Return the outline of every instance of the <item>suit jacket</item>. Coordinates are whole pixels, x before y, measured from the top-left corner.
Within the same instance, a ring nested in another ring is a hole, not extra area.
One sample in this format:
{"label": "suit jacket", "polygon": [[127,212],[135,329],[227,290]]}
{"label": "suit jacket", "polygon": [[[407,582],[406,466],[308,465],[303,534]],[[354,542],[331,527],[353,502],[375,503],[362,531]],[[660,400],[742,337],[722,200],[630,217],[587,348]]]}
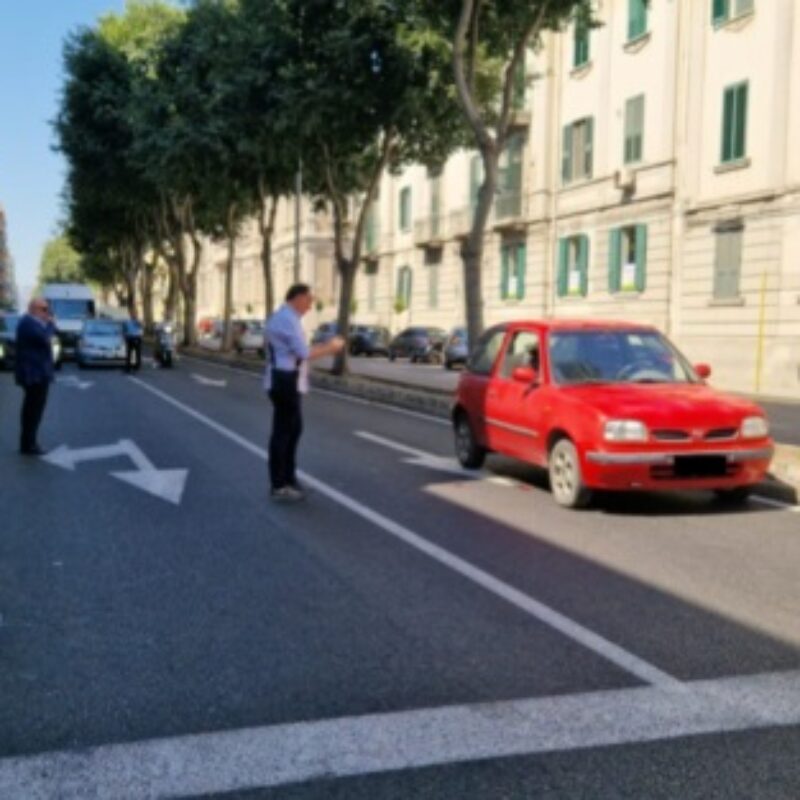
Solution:
{"label": "suit jacket", "polygon": [[17,384],[24,387],[36,384],[52,382],[54,375],[54,368],[52,352],[52,337],[57,333],[52,323],[43,324],[29,314],[25,314],[19,321],[16,332],[15,374]]}

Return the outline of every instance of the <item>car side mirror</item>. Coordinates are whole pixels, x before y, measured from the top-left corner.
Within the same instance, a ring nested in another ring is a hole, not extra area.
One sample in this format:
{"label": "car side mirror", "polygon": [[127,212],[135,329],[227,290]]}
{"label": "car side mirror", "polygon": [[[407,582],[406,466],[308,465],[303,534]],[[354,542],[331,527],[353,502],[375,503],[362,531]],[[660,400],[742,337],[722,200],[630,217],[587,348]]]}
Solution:
{"label": "car side mirror", "polygon": [[698,377],[704,380],[708,379],[711,375],[712,371],[710,365],[703,363],[694,366],[694,370]]}
{"label": "car side mirror", "polygon": [[516,382],[527,384],[538,384],[538,372],[534,368],[526,366],[517,366],[512,373],[512,380]]}

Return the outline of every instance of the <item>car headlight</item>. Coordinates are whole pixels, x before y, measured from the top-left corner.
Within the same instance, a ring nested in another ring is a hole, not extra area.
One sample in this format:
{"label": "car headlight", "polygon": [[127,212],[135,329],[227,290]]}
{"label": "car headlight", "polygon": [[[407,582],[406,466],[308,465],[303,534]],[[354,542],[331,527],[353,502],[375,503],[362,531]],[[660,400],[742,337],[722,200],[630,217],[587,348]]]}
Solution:
{"label": "car headlight", "polygon": [[604,430],[604,440],[611,442],[645,442],[648,438],[648,431],[646,426],[642,422],[634,420],[612,420],[605,423]]}
{"label": "car headlight", "polygon": [[766,437],[769,433],[769,425],[766,419],[760,416],[752,416],[744,419],[740,428],[740,433],[743,438],[753,439]]}
{"label": "car headlight", "polygon": [[5,348],[3,344],[1,342],[0,345],[0,358],[3,358],[5,355]]}

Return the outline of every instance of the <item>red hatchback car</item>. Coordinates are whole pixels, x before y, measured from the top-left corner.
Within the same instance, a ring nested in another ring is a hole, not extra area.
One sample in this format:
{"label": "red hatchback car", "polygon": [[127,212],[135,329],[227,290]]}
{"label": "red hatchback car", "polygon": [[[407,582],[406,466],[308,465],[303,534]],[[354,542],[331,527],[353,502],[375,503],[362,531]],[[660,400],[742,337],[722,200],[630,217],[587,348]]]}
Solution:
{"label": "red hatchback car", "polygon": [[716,391],[704,383],[711,370],[706,364],[692,367],[675,346],[654,327],[626,323],[550,320],[507,323],[487,330],[473,350],[466,370],[461,376],[452,413],[457,455],[463,467],[478,468],[490,450],[547,468],[555,501],[568,508],[587,505],[593,490],[711,490],[729,501],[744,501],[752,488],[764,478],[772,458],[773,445],[764,411],[752,402]]}

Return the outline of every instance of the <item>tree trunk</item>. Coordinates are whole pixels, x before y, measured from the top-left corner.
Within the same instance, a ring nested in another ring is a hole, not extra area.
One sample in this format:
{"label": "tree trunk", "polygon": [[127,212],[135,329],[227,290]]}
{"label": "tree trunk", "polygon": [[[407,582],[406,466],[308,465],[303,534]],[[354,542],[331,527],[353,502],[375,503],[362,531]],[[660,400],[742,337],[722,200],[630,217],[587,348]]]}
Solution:
{"label": "tree trunk", "polygon": [[231,323],[233,299],[233,279],[237,232],[235,222],[236,207],[233,203],[228,210],[226,225],[226,233],[228,242],[225,272],[224,306],[223,315],[223,336],[221,350],[228,353],[233,347],[233,336],[234,332]]}
{"label": "tree trunk", "polygon": [[271,205],[267,212],[267,199],[264,192],[261,192],[261,207],[259,215],[259,228],[262,240],[261,255],[262,272],[264,280],[265,317],[269,317],[275,308],[274,285],[272,266],[272,241],[279,198],[276,194],[270,197]]}
{"label": "tree trunk", "polygon": [[141,275],[142,320],[144,330],[151,333],[153,326],[153,287],[155,267],[155,261],[151,263],[145,263]]}

